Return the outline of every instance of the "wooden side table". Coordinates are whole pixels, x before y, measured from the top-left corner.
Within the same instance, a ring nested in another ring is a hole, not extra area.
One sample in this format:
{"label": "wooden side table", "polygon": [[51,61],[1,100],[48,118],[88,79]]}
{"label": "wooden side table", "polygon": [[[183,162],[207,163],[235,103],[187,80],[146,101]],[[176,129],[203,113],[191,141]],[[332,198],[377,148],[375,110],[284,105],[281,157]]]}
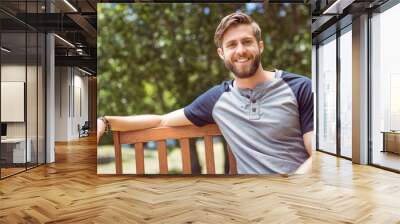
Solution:
{"label": "wooden side table", "polygon": [[400,154],[400,131],[384,131],[380,133],[383,133],[383,151],[381,152],[390,152],[398,154]]}

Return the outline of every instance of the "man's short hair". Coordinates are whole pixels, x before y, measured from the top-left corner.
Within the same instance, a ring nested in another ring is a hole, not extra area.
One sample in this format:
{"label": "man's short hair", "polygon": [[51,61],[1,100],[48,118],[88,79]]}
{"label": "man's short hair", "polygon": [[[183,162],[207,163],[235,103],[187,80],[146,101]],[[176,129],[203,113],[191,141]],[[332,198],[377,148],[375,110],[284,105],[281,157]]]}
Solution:
{"label": "man's short hair", "polygon": [[222,43],[223,37],[225,33],[229,28],[242,24],[247,24],[252,26],[254,35],[259,42],[261,39],[261,30],[258,24],[248,15],[244,13],[240,12],[235,12],[224,17],[221,21],[217,28],[214,36],[214,40],[217,47],[222,47]]}

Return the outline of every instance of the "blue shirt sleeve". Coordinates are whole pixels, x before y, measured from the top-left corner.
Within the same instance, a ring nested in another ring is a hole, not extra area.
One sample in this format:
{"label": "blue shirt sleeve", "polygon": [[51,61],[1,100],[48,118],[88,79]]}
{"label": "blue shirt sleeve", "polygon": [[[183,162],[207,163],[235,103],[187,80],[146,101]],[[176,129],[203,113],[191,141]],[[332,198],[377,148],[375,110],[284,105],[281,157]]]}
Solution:
{"label": "blue shirt sleeve", "polygon": [[301,88],[297,97],[298,98],[300,117],[302,132],[304,134],[310,131],[313,131],[314,127],[314,115],[313,113],[314,111],[312,87],[311,80],[308,79],[306,82],[305,81],[301,87]]}
{"label": "blue shirt sleeve", "polygon": [[312,83],[310,79],[304,76],[297,75],[289,73],[287,73],[282,76],[285,81],[286,81],[293,91],[295,96],[298,103],[301,129],[302,134],[309,132],[314,130],[314,106],[312,88]]}
{"label": "blue shirt sleeve", "polygon": [[213,87],[201,95],[197,98],[189,105],[184,108],[184,114],[194,125],[199,126],[203,126],[207,124],[215,123],[213,118],[212,113],[214,106],[224,91],[224,83]]}

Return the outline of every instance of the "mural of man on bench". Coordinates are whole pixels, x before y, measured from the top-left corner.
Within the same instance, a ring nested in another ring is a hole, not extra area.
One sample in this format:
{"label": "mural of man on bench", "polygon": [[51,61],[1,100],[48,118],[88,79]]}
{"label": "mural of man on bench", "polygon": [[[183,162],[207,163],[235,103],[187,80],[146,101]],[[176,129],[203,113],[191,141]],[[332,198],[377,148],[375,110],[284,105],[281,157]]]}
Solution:
{"label": "mural of man on bench", "polygon": [[104,133],[108,131],[130,131],[146,129],[157,127],[172,127],[192,125],[200,127],[210,124],[216,124],[229,145],[236,162],[237,174],[302,174],[311,172],[312,164],[313,108],[313,97],[311,80],[304,76],[277,69],[273,71],[264,70],[260,59],[265,48],[266,47],[261,36],[262,32],[257,22],[247,14],[240,12],[235,12],[224,17],[216,29],[214,37],[218,55],[225,66],[234,76],[233,80],[225,81],[209,89],[184,108],[162,115],[110,116],[105,116],[98,119],[97,124],[97,141],[99,142]]}

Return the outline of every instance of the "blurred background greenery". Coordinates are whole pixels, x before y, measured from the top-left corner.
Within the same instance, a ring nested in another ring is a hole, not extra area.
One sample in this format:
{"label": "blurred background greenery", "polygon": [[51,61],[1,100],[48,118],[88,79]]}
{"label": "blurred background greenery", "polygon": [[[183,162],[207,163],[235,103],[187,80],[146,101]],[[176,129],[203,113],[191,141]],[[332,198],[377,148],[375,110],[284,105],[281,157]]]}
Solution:
{"label": "blurred background greenery", "polygon": [[[311,35],[310,28],[311,18],[310,11],[307,5],[299,4],[260,4],[256,3],[236,4],[193,4],[189,3],[149,4],[140,3],[130,4],[103,3],[98,5],[98,97],[97,110],[99,115],[163,114],[183,107],[189,104],[202,93],[217,84],[232,77],[217,54],[213,39],[215,30],[222,18],[230,13],[240,10],[250,15],[260,25],[265,46],[261,59],[264,69],[271,70],[276,68],[308,76],[311,76]],[[113,143],[111,137],[106,135],[101,144],[105,145]]]}

